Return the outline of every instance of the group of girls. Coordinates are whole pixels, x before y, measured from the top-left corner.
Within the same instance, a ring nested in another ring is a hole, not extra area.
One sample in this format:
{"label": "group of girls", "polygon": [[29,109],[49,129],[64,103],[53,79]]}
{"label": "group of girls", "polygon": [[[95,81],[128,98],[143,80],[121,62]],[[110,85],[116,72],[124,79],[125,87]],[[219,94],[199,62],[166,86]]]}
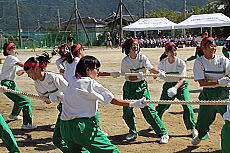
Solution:
{"label": "group of girls", "polygon": [[[168,143],[169,137],[161,119],[164,112],[171,106],[167,104],[160,104],[154,109],[151,104],[142,104],[142,101],[151,99],[145,75],[147,69],[151,73],[159,74],[160,78],[165,80],[160,98],[162,100],[173,100],[176,98],[180,100],[189,101],[189,97],[188,82],[183,79],[171,79],[166,77],[166,74],[172,74],[186,76],[186,65],[184,61],[177,57],[177,46],[173,43],[166,43],[165,50],[161,57],[158,67],[154,68],[147,57],[140,53],[140,48],[138,44],[138,40],[132,38],[127,40],[123,43],[122,50],[127,56],[122,59],[121,68],[121,73],[137,73],[137,76],[126,76],[123,88],[123,99],[140,99],[135,101],[130,102],[115,98],[111,92],[96,81],[96,79],[100,74],[99,69],[101,65],[97,58],[90,56],[84,56],[84,50],[80,44],[71,46],[70,52],[64,50],[69,50],[68,44],[62,44],[59,53],[61,57],[56,63],[62,75],[44,71],[50,59],[49,55],[45,53],[40,56],[30,58],[23,64],[24,70],[35,83],[35,88],[39,95],[49,98],[45,103],[59,102],[58,109],[60,112],[58,116],[53,136],[53,143],[63,152],[120,152],[102,132],[100,126],[98,116],[98,103],[103,104],[111,104],[123,106],[123,118],[129,129],[129,133],[125,136],[128,141],[135,140],[138,136],[135,125],[133,107],[139,107],[146,120],[160,138],[160,143]],[[199,97],[200,100],[222,100],[228,98],[229,93],[226,87],[230,79],[226,76],[229,75],[229,60],[222,56],[215,55],[216,50],[216,46],[213,38],[207,37],[202,40],[201,46],[205,54],[198,58],[194,64],[194,79],[199,82],[200,86],[205,86]],[[195,145],[208,136],[209,127],[214,120],[217,112],[224,116],[225,124],[222,130],[222,150],[224,153],[229,152],[230,149],[228,145],[230,129],[229,125],[230,117],[230,108],[228,111],[226,106],[220,106],[216,105],[208,106],[201,105],[199,111],[197,123],[194,120],[194,113],[191,105],[182,105],[184,110],[183,117],[186,128],[192,132],[193,139],[192,142]],[[8,149],[14,149],[19,152],[16,142],[10,130],[4,120],[0,123],[10,137],[1,136],[4,142],[10,143]],[[13,49],[16,53],[15,44],[12,50],[8,46],[7,58],[13,56],[14,62],[11,62],[14,76],[16,72],[24,73],[15,69],[20,65],[15,53],[11,53]],[[18,90],[15,86],[12,77],[3,79],[1,85],[14,90]],[[119,76],[119,73],[102,73],[105,75]],[[7,86],[7,81],[13,82],[14,88]],[[32,121],[23,123],[23,125],[32,125]],[[11,112],[12,117],[20,114]],[[15,99],[7,96],[16,103]],[[23,119],[27,116],[23,114]]]}

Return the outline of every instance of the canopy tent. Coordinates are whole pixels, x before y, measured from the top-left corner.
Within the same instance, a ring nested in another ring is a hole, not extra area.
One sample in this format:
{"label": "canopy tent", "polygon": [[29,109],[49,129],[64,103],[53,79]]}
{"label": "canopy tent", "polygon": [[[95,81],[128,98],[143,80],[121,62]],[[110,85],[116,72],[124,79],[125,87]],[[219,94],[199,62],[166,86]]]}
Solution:
{"label": "canopy tent", "polygon": [[229,37],[225,40],[230,40],[230,35]]}
{"label": "canopy tent", "polygon": [[221,13],[214,13],[212,14],[207,14],[193,15],[191,16],[187,19],[176,25],[175,24],[175,29],[179,29],[194,28],[211,27],[215,27],[230,26],[230,18]]}
{"label": "canopy tent", "polygon": [[164,17],[162,18],[142,18],[137,21],[133,23],[128,26],[123,27],[122,30],[129,31],[139,31],[156,30],[170,30],[175,28],[173,27],[177,24],[173,22]]}

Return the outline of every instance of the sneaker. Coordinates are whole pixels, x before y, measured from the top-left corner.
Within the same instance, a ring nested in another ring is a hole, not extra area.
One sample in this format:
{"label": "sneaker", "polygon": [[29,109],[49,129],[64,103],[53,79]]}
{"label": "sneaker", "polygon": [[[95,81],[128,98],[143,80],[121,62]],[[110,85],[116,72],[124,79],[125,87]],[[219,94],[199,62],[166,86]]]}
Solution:
{"label": "sneaker", "polygon": [[107,138],[108,135],[109,134],[104,131],[101,131]]}
{"label": "sneaker", "polygon": [[125,139],[129,141],[135,140],[137,138],[138,134],[137,133],[133,134],[129,134],[131,133],[127,134],[127,135]]}
{"label": "sneaker", "polygon": [[21,128],[24,129],[36,129],[37,127],[38,126],[34,126],[30,124],[25,125],[23,124]]}
{"label": "sneaker", "polygon": [[193,138],[198,136],[198,132],[196,128],[192,128],[194,129],[191,129],[191,134]]}
{"label": "sneaker", "polygon": [[198,136],[197,136],[193,138],[191,142],[193,145],[198,145],[201,141]]}
{"label": "sneaker", "polygon": [[148,128],[148,130],[153,130],[153,127],[150,125]]}
{"label": "sneaker", "polygon": [[9,115],[8,116],[9,119],[19,120],[23,120],[23,117],[19,115],[18,116],[14,116],[11,114]]}
{"label": "sneaker", "polygon": [[168,134],[166,134],[162,136],[160,140],[160,144],[167,144],[169,140],[169,138]]}

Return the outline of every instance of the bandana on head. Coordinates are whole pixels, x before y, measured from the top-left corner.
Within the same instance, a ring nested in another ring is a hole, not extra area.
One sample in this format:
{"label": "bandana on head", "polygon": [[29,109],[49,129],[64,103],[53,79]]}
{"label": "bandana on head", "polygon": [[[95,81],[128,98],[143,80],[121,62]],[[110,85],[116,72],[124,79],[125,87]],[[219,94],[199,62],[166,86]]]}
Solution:
{"label": "bandana on head", "polygon": [[177,46],[172,42],[170,42],[165,45],[165,50],[167,50],[169,46]]}
{"label": "bandana on head", "polygon": [[73,53],[77,51],[81,48],[81,45],[79,43],[74,50],[71,52]]}
{"label": "bandana on head", "polygon": [[213,41],[215,39],[211,37],[207,37],[209,38],[204,38],[202,41],[201,46],[203,46],[209,41]]}
{"label": "bandana on head", "polygon": [[16,45],[14,43],[10,43],[7,47],[6,49],[7,53],[11,47]]}
{"label": "bandana on head", "polygon": [[130,43],[137,42],[138,42],[138,39],[136,39],[132,38],[130,41]]}
{"label": "bandana on head", "polygon": [[28,63],[24,63],[24,67],[40,67],[44,69],[46,69],[46,64],[42,64],[33,62],[26,62]]}

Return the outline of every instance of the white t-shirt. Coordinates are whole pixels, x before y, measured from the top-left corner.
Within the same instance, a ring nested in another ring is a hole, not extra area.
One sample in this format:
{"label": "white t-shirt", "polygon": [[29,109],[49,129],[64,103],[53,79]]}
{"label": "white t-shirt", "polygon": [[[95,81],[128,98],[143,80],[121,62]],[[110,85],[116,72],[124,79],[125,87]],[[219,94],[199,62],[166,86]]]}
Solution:
{"label": "white t-shirt", "polygon": [[[227,75],[230,75],[230,66],[229,59],[223,56],[215,55],[214,59],[209,60],[207,59],[203,56],[200,57],[195,60],[193,70],[194,76],[194,80],[208,79],[209,80],[217,80]],[[216,87],[219,85],[214,85],[216,86],[212,86],[212,87]]]}
{"label": "white t-shirt", "polygon": [[65,67],[64,78],[67,79],[65,80],[69,82],[75,75],[75,73],[76,67],[80,59],[81,58],[76,57],[76,59],[75,57],[72,63],[70,63],[66,62]]}
{"label": "white t-shirt", "polygon": [[114,96],[110,91],[94,80],[88,77],[83,77],[81,78],[75,78],[70,81],[68,86],[65,92],[64,101],[62,108],[61,120],[70,120],[76,118],[87,117],[91,117],[95,116],[98,108],[98,102],[102,104],[107,104],[111,102],[114,97]]}
{"label": "white t-shirt", "polygon": [[[187,75],[186,70],[186,66],[185,62],[181,59],[177,57],[176,58],[175,62],[171,64],[170,62],[169,64],[168,58],[166,58],[160,61],[159,65],[158,63],[158,69],[161,70],[162,70],[167,73],[165,74],[178,75],[185,76]],[[176,78],[165,78],[164,80],[167,82],[177,82],[180,80]]]}
{"label": "white t-shirt", "polygon": [[[136,59],[133,59],[129,57],[131,56],[127,56],[122,59],[121,66],[121,73],[136,73],[141,72],[146,73],[146,69],[150,70],[150,69],[154,68],[153,67],[149,60],[146,56],[139,53],[139,55],[138,53]],[[126,81],[130,81],[132,80],[129,80],[128,76],[125,77]],[[134,80],[136,81],[131,81],[133,82],[138,82],[142,80]]]}
{"label": "white t-shirt", "polygon": [[15,64],[20,62],[20,61],[17,57],[10,55],[9,54],[6,58],[5,62],[3,63],[2,70],[0,76],[0,80],[12,80],[12,82],[15,78],[16,72],[22,69],[23,68],[18,65]]}
{"label": "white t-shirt", "polygon": [[50,94],[54,94],[53,93],[57,95],[61,98],[63,99],[64,97],[64,92],[66,89],[68,85],[68,82],[64,79],[62,75],[57,74],[50,72],[45,72],[45,79],[43,81],[37,80],[34,81],[36,90],[40,96],[46,97],[48,98]]}
{"label": "white t-shirt", "polygon": [[63,62],[63,59],[60,58],[56,60],[56,65],[58,69],[58,70],[63,69],[65,69],[66,61]]}

